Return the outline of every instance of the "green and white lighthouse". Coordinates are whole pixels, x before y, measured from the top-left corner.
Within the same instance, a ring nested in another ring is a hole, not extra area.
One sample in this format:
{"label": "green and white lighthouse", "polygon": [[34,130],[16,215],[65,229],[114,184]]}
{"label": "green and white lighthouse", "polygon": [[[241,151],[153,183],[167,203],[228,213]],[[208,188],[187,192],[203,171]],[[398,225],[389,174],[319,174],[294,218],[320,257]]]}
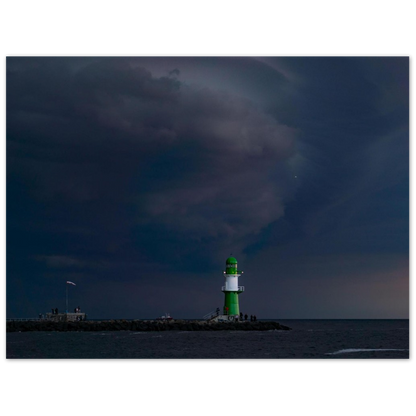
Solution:
{"label": "green and white lighthouse", "polygon": [[229,257],[226,261],[226,269],[223,273],[225,278],[225,284],[222,288],[222,292],[225,294],[224,309],[223,311],[224,315],[235,316],[240,314],[239,307],[239,302],[238,295],[244,291],[244,286],[238,286],[238,277],[244,272],[237,270],[237,260],[233,257]]}

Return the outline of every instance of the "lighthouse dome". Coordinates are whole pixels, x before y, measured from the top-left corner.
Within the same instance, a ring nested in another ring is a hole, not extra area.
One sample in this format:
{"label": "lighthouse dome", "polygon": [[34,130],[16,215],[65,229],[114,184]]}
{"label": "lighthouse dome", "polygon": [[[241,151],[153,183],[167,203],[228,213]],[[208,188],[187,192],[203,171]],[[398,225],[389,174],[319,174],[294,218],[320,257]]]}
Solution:
{"label": "lighthouse dome", "polygon": [[237,264],[237,260],[233,257],[229,257],[228,259],[227,257],[226,264]]}

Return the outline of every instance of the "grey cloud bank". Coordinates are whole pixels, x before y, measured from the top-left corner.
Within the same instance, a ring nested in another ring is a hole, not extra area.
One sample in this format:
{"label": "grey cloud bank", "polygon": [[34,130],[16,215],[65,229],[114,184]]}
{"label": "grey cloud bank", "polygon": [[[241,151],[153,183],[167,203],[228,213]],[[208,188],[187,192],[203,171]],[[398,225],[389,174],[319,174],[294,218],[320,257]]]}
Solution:
{"label": "grey cloud bank", "polygon": [[[232,251],[246,271],[246,292],[242,301],[255,313],[274,317],[408,317],[408,159],[408,60],[404,58],[73,58],[7,58],[7,316],[35,315],[61,303],[65,280],[77,280],[76,299],[98,317],[151,317],[167,308],[176,316],[196,317],[220,305],[223,261]],[[305,300],[304,294],[315,285],[323,285],[319,295]],[[389,289],[397,293],[388,303]],[[331,279],[324,277],[330,264]],[[376,300],[378,291],[387,302]],[[343,259],[354,259],[348,268]],[[381,273],[382,262],[390,273]],[[267,294],[267,305],[260,300]]]}

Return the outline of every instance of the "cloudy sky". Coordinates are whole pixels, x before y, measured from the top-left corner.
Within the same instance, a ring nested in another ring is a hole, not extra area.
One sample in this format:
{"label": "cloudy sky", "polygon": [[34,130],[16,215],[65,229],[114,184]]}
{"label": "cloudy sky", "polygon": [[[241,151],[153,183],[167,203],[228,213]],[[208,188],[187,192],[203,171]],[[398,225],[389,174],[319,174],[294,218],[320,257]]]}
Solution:
{"label": "cloudy sky", "polygon": [[240,297],[240,310],[264,318],[408,318],[409,304],[409,61],[407,57],[381,58],[273,58],[269,57],[215,58],[86,58],[7,58],[7,317],[31,317],[55,308],[65,309],[66,280],[77,283],[69,288],[70,310],[79,305],[92,318],[153,318],[168,311],[177,318],[198,318],[223,304],[223,275],[225,260],[232,252],[244,273],[239,282],[246,290]]}

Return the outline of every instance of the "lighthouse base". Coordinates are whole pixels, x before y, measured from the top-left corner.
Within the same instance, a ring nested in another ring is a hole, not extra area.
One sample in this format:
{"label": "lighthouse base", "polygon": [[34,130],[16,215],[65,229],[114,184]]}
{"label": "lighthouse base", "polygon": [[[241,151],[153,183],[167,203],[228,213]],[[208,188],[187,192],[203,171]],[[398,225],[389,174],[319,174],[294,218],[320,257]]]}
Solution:
{"label": "lighthouse base", "polygon": [[208,320],[209,323],[220,322],[239,322],[239,316],[237,315],[218,315]]}
{"label": "lighthouse base", "polygon": [[242,293],[239,291],[224,291],[225,296],[224,309],[223,313],[226,315],[238,316],[240,314],[239,307],[239,301],[238,297],[239,293]]}

